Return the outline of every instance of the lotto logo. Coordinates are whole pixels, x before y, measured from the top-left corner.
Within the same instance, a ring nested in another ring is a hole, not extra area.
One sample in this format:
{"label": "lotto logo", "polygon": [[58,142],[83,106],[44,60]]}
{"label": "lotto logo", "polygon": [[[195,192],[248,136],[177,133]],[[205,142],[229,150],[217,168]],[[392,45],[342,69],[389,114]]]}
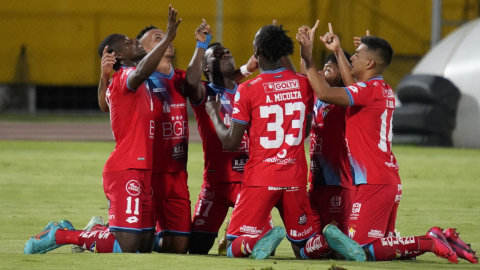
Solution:
{"label": "lotto logo", "polygon": [[130,180],[126,185],[126,190],[129,194],[133,196],[137,196],[139,195],[141,190],[140,185],[137,180]]}
{"label": "lotto logo", "polygon": [[269,92],[284,91],[296,89],[300,89],[298,80],[294,79],[294,80],[283,81],[277,82],[273,82],[265,83],[263,84],[265,92],[267,93]]}
{"label": "lotto logo", "polygon": [[347,88],[351,90],[352,92],[357,93],[358,93],[358,88],[354,86],[348,86]]}
{"label": "lotto logo", "polygon": [[138,222],[139,219],[135,216],[130,216],[132,217],[128,217],[126,220],[127,222],[131,224],[131,223],[135,223]]}

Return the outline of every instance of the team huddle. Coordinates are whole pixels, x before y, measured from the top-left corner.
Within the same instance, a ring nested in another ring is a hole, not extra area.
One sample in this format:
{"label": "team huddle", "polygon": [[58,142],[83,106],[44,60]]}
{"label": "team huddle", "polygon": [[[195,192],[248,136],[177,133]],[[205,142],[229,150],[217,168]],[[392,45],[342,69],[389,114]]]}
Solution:
{"label": "team huddle", "polygon": [[[354,39],[357,50],[352,57],[341,48],[340,41],[329,23],[329,31],[319,38],[332,53],[327,58],[323,70],[317,71],[312,54],[314,38],[319,22],[313,27],[301,26],[295,35],[301,50],[301,73],[297,73],[289,57],[293,52],[294,43],[282,26],[276,24],[262,26],[253,39],[254,54],[246,64],[237,69],[231,52],[219,43],[213,41],[211,28],[204,19],[195,32],[197,44],[187,71],[173,68],[174,49],[173,44],[181,19],[177,19],[177,11],[170,6],[166,32],[153,26],[145,27],[134,40],[120,34],[108,35],[99,46],[102,70],[98,95],[101,110],[110,112],[112,130],[116,145],[103,169],[103,185],[109,207],[108,225],[99,217],[94,217],[83,230],[76,230],[69,221],[50,222],[41,233],[30,238],[25,247],[25,254],[42,254],[66,244],[76,245],[71,250],[104,253],[143,253],[147,252],[208,254],[228,213],[229,207],[233,208],[225,238],[220,241],[219,252],[231,257],[268,258],[286,236],[297,259],[344,259],[352,261],[376,261],[412,259],[429,251],[456,264],[459,258],[478,263],[475,251],[461,240],[455,229],[431,228],[425,235],[402,237],[394,229],[402,191],[398,164],[391,150],[393,113],[395,108],[395,97],[392,89],[383,79],[382,74],[392,60],[393,49],[385,39],[369,35]],[[187,98],[193,108],[204,151],[203,182],[192,219],[190,197],[187,182],[188,125]],[[270,213],[275,206],[279,211],[285,227],[275,226]],[[308,168],[304,145],[310,136],[310,172]],[[259,75],[242,83],[239,82],[258,70]]]}

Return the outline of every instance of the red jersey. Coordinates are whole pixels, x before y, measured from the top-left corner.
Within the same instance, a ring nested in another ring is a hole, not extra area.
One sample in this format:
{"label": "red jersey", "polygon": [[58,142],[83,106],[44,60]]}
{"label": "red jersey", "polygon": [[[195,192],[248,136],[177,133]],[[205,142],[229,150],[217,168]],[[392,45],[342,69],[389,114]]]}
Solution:
{"label": "red jersey", "polygon": [[345,138],[345,128],[346,124],[345,117],[346,111],[345,107],[331,104],[325,103],[315,98],[314,109],[314,117],[312,121],[312,126],[310,134],[310,154],[311,158],[309,180],[314,186],[325,185],[341,186],[345,188],[353,188],[349,161]]}
{"label": "red jersey", "polygon": [[305,155],[304,144],[306,121],[306,116],[313,112],[313,92],[306,76],[282,68],[277,70],[263,72],[255,78],[247,81],[241,85],[235,98],[235,106],[232,121],[251,125],[249,131],[250,158],[245,166],[244,179],[241,186],[299,187],[306,187],[307,181],[307,167]]}
{"label": "red jersey", "polygon": [[188,138],[188,119],[186,97],[182,90],[185,79],[185,71],[176,69],[168,75],[155,71],[146,82],[152,96],[154,108],[154,119],[156,128],[153,149],[153,173],[177,172],[186,170],[187,160]]}
{"label": "red jersey", "polygon": [[128,85],[128,75],[137,67],[123,67],[114,73],[106,92],[106,99],[110,109],[111,126],[116,145],[114,150],[111,154],[104,167],[104,172],[132,169],[152,169],[152,149],[154,136],[155,126],[153,118],[153,102],[149,91],[144,83],[136,90],[131,90]]}
{"label": "red jersey", "polygon": [[242,175],[244,170],[244,166],[248,159],[249,149],[247,136],[245,133],[240,148],[233,152],[225,148],[220,140],[210,119],[205,109],[205,105],[208,96],[215,96],[220,92],[222,106],[220,113],[225,125],[230,126],[232,118],[234,98],[237,92],[237,87],[232,90],[211,84],[204,83],[206,90],[206,94],[204,98],[200,103],[192,105],[198,125],[198,129],[202,140],[204,155],[204,180],[208,182],[241,182],[243,178]]}
{"label": "red jersey", "polygon": [[350,99],[350,106],[347,110],[346,136],[350,153],[350,162],[353,168],[353,180],[354,184],[400,184],[400,178],[398,173],[399,167],[397,162],[391,150],[392,132],[392,118],[395,106],[395,100],[393,91],[389,85],[384,82],[383,77],[375,77],[365,82],[358,82],[348,87],[344,87]]}

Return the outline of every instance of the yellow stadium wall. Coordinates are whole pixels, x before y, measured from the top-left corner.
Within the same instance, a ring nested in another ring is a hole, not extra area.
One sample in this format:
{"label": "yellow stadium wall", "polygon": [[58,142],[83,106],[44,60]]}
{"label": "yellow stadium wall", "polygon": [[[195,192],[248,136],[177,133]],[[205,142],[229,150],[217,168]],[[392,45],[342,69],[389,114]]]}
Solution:
{"label": "yellow stadium wall", "polygon": [[[27,59],[30,69],[30,79],[32,83],[42,85],[95,85],[98,81],[100,70],[99,58],[97,52],[98,43],[110,33],[122,33],[134,38],[142,28],[150,24],[165,29],[169,2],[154,0],[133,1],[115,0],[96,1],[90,0],[79,1],[67,0],[5,0],[0,2],[0,35],[3,39],[0,51],[0,83],[13,83],[15,68],[22,43],[27,47]],[[426,53],[430,47],[431,1],[423,0],[327,0],[323,1],[307,0],[255,0],[224,0],[224,21],[223,44],[231,49],[238,67],[248,60],[252,53],[252,40],[258,29],[276,19],[289,31],[293,39],[297,28],[304,24],[312,25],[317,17],[321,22],[317,35],[323,34],[327,29],[327,23],[331,21],[335,32],[339,34],[344,49],[350,52],[354,51],[352,37],[362,35],[369,29],[370,33],[384,38],[390,41],[397,55],[413,55],[420,56]],[[183,19],[175,42],[176,54],[175,64],[177,68],[186,69],[195,47],[194,31],[203,18],[207,19],[215,34],[216,0],[178,1],[172,3]],[[478,17],[478,1],[444,0],[443,18],[448,20],[471,19]],[[412,68],[413,64],[399,61],[394,63],[385,76],[395,83]],[[327,53],[317,38],[315,46],[315,54],[320,67],[320,56]],[[295,51],[292,60],[297,66],[300,58],[298,45],[295,40]],[[443,37],[457,27],[443,27]]]}

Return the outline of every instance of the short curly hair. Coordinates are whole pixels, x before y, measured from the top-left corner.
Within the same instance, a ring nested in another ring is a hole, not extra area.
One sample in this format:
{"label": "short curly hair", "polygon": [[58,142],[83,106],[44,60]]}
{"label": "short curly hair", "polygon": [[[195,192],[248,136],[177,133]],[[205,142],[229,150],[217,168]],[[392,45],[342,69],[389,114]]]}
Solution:
{"label": "short curly hair", "polygon": [[262,27],[260,31],[257,35],[255,39],[255,44],[258,50],[259,54],[265,56],[269,61],[273,62],[277,61],[282,57],[287,56],[293,54],[294,50],[293,40],[287,34],[289,31],[283,29],[283,25],[276,26],[274,25],[267,25]]}
{"label": "short curly hair", "polygon": [[149,26],[148,26],[141,30],[139,33],[136,37],[137,40],[139,40],[149,31],[155,29],[160,29],[152,25]]}

